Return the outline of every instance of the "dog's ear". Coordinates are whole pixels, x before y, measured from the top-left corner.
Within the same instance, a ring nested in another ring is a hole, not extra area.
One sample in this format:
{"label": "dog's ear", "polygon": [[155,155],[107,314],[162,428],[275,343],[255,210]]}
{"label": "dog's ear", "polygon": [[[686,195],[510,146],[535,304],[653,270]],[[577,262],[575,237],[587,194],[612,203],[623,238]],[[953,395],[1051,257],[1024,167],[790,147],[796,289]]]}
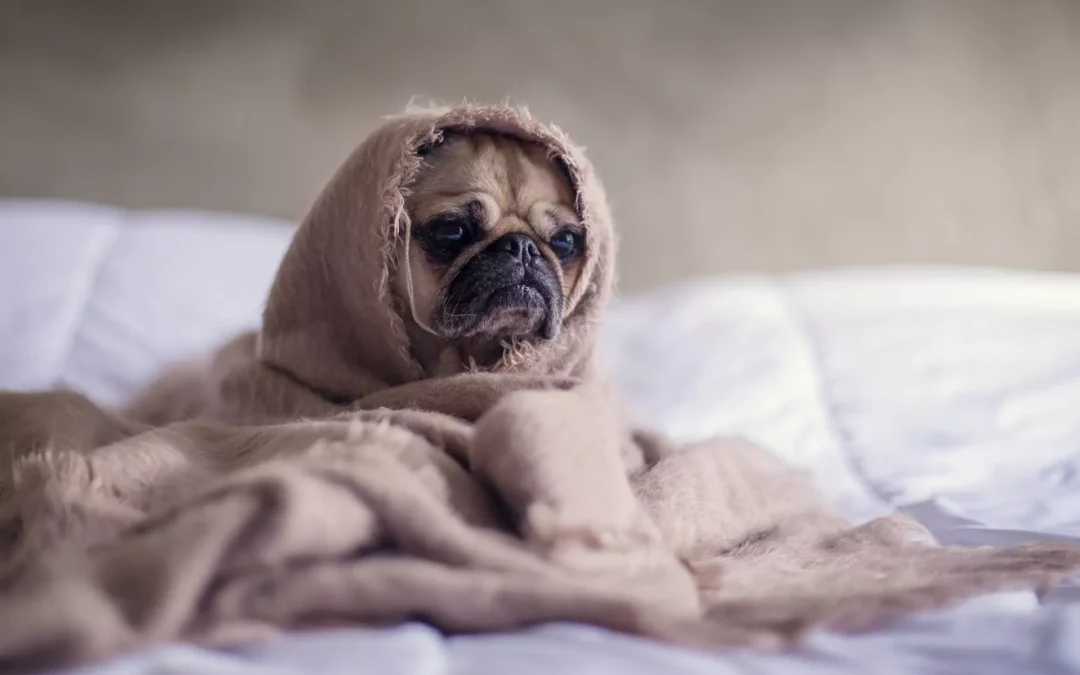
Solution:
{"label": "dog's ear", "polygon": [[415,152],[417,156],[422,158],[428,156],[441,143],[434,140],[429,140],[418,146]]}
{"label": "dog's ear", "polygon": [[426,157],[444,144],[446,140],[446,136],[443,134],[439,134],[425,140],[416,148],[415,153],[418,157]]}

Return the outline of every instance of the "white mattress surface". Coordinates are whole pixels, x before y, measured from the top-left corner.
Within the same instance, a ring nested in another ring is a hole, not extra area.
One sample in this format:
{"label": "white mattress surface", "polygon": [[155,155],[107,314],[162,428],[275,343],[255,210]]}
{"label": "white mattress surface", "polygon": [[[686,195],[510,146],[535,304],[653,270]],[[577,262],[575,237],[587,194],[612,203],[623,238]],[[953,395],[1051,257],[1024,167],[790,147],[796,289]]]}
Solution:
{"label": "white mattress surface", "polygon": [[[1080,276],[951,269],[885,269],[704,280],[620,300],[609,316],[603,343],[605,358],[640,419],[686,441],[719,433],[747,435],[812,473],[823,490],[856,520],[900,508],[918,518],[945,544],[996,545],[1051,538],[1080,542]],[[270,279],[292,232],[287,225],[248,217],[192,212],[132,212],[83,204],[0,201],[0,389],[75,387],[105,404],[117,403],[164,365],[211,347],[235,331],[255,325]],[[617,673],[621,675],[851,673],[1080,673],[1080,585],[1066,585],[1039,598],[1026,591],[986,597],[947,611],[917,615],[871,634],[849,637],[818,633],[793,654],[774,655],[739,652],[717,656],[670,648],[581,626],[553,625],[511,634],[446,638],[422,624],[387,630],[344,630],[300,635],[229,654],[173,645],[80,671],[97,675],[149,673],[258,673],[441,674]]]}

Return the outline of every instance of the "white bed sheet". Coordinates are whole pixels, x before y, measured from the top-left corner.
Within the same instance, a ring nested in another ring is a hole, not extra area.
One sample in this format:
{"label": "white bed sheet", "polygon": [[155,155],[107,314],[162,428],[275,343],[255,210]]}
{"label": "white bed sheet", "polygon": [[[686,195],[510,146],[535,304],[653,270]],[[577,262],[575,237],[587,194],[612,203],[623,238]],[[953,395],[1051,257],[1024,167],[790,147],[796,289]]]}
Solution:
{"label": "white bed sheet", "polygon": [[[1080,540],[1080,277],[953,269],[889,269],[701,281],[621,300],[611,313],[603,340],[604,356],[640,418],[683,440],[734,432],[756,439],[814,475],[819,484],[852,518],[863,519],[897,508],[916,516],[944,543],[997,545],[1050,538]],[[235,331],[255,324],[269,280],[291,233],[288,225],[247,217],[195,212],[131,212],[83,204],[0,201],[0,387],[22,389],[69,385],[109,404],[119,401],[166,363],[199,352]],[[147,673],[477,673],[617,673],[626,675],[744,673],[1080,673],[1080,586],[1067,584],[1039,599],[1027,591],[989,596],[946,611],[921,614],[871,634],[847,637],[818,633],[791,655],[736,653],[716,656],[675,649],[582,626],[555,625],[503,635],[446,638],[422,625],[295,635],[273,643],[229,654],[173,645],[80,671],[100,675]]]}

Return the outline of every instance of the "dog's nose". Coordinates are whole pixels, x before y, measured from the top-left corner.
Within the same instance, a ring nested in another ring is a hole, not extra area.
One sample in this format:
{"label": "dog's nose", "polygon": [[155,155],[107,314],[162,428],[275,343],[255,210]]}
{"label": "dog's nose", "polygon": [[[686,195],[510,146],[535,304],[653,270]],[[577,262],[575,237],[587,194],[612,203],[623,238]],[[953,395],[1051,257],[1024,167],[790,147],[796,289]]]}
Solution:
{"label": "dog's nose", "polygon": [[541,252],[533,239],[525,234],[519,233],[510,233],[497,240],[493,245],[495,250],[509,253],[523,263],[528,263],[533,259],[541,257]]}

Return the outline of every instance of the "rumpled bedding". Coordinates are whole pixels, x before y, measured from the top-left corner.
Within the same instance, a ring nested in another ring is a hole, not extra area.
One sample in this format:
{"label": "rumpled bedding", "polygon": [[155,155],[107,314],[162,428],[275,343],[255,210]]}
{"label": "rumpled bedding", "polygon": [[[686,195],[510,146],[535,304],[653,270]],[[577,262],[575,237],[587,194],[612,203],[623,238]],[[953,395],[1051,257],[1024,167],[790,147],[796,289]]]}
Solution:
{"label": "rumpled bedding", "polygon": [[[258,342],[210,362],[222,393],[197,410],[202,418],[147,429],[106,413],[76,394],[4,394],[0,399],[0,430],[8,447],[0,471],[0,584],[0,662],[16,668],[90,660],[180,637],[216,646],[244,643],[277,629],[421,619],[452,633],[500,630],[552,620],[580,621],[666,641],[713,649],[730,646],[785,647],[811,627],[861,631],[903,614],[998,589],[1050,586],[1080,566],[1080,550],[1066,543],[1039,543],[1000,549],[939,547],[909,518],[895,514],[854,526],[831,507],[808,479],[755,444],[725,438],[681,447],[655,434],[624,425],[621,409],[593,361],[592,335],[610,290],[611,228],[589,166],[565,138],[538,125],[519,110],[464,109],[395,122],[361,146],[330,184],[297,235],[274,283]],[[581,295],[572,297],[561,337],[535,351],[513,374],[474,374],[408,382],[401,397],[386,376],[411,372],[390,300],[361,282],[355,295],[336,306],[338,273],[379,275],[379,268],[349,262],[359,251],[383,255],[398,226],[378,224],[378,214],[396,214],[394,190],[407,184],[410,155],[445,128],[491,127],[550,144],[576,182],[591,248]],[[250,410],[299,410],[288,401],[319,399],[292,391],[297,380],[317,391],[350,390],[355,403],[338,412],[308,406],[298,419],[273,421]],[[326,318],[381,314],[389,319],[356,326]],[[356,204],[371,211],[373,230],[356,230],[357,215]],[[401,160],[379,159],[403,146]]]}
{"label": "rumpled bedding", "polygon": [[[916,270],[832,273],[775,280],[751,279],[690,285],[619,302],[607,319],[602,351],[620,388],[645,420],[677,439],[691,441],[733,429],[781,452],[786,462],[809,469],[825,493],[857,522],[897,507],[920,520],[941,541],[963,545],[1000,545],[1079,536],[1075,478],[1077,427],[1061,410],[1080,400],[1074,371],[1080,364],[1080,286],[1068,277],[965,271]],[[37,359],[18,359],[20,334],[5,335],[4,387],[36,389],[67,382],[108,403],[121,400],[163,364],[204,348],[251,322],[290,232],[267,223],[233,220],[234,229],[203,226],[221,216],[172,213],[130,214],[84,205],[9,203],[0,208],[0,250],[23,252],[0,270],[55,268],[37,289],[58,289],[38,296],[34,348],[57,347]],[[1045,595],[1052,605],[1041,609],[1027,593],[886,627],[858,637],[811,636],[808,645],[787,656],[740,654],[713,660],[568,628],[448,639],[415,627],[384,634],[334,631],[310,638],[293,637],[232,658],[173,648],[116,663],[125,672],[141,672],[139,664],[171,664],[185,672],[241,672],[249,658],[287,673],[318,661],[325,672],[405,672],[439,663],[480,673],[526,668],[529,660],[570,671],[603,663],[630,672],[722,672],[733,666],[763,672],[928,672],[1070,672],[1078,666],[1068,646],[1076,642],[1068,587]],[[206,263],[212,277],[230,271],[222,260],[230,246],[261,241],[263,253],[246,259],[251,287],[186,297],[194,314],[144,323],[144,301],[176,290],[174,257],[158,254],[159,262],[141,285],[122,282],[152,253],[190,245],[189,259]],[[81,283],[95,277],[82,313],[66,309]],[[742,362],[710,358],[703,368],[695,355],[708,350],[743,352]],[[10,326],[21,298],[3,295],[0,326]],[[115,247],[91,261],[94,237],[107,237]],[[69,264],[56,265],[62,242],[71,243]],[[671,318],[666,329],[645,331],[660,316]]]}

